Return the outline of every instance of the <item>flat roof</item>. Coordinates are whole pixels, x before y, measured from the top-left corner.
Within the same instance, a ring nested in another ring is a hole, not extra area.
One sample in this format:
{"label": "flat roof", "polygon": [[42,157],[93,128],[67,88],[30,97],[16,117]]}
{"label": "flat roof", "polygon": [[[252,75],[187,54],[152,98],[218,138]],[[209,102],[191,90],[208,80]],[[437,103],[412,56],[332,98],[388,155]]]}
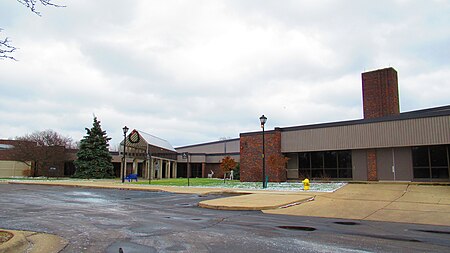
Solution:
{"label": "flat roof", "polygon": [[450,115],[450,105],[445,106],[431,108],[418,110],[413,111],[403,112],[399,114],[376,118],[344,121],[325,123],[306,125],[301,126],[283,127],[276,127],[275,130],[286,131],[292,131],[312,129],[321,128],[343,126],[373,123],[382,122],[402,120],[414,119],[431,117],[446,116]]}

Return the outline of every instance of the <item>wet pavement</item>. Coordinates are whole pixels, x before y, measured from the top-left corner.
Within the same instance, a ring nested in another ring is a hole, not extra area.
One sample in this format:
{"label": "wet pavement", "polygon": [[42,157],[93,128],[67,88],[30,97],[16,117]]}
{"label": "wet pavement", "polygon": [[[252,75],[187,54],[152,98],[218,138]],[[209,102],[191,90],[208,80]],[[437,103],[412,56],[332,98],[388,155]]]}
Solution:
{"label": "wet pavement", "polygon": [[264,214],[259,211],[226,211],[203,209],[196,206],[199,201],[216,198],[221,196],[201,196],[193,194],[177,194],[161,192],[130,191],[124,190],[75,188],[70,187],[19,185],[0,184],[0,228],[6,229],[27,230],[55,234],[67,239],[70,243],[62,252],[119,252],[120,246],[125,253],[136,252],[335,252],[450,252],[450,227],[381,222],[361,221]]}

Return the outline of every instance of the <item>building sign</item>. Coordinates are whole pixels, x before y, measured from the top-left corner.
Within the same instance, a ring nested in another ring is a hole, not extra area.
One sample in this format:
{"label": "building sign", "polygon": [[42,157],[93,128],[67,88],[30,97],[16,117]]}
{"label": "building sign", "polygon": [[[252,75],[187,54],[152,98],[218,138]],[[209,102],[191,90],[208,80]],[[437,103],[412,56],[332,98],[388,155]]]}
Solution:
{"label": "building sign", "polygon": [[131,143],[136,144],[134,143],[139,143],[140,139],[140,136],[138,132],[139,131],[133,130],[128,137],[128,139],[130,142]]}

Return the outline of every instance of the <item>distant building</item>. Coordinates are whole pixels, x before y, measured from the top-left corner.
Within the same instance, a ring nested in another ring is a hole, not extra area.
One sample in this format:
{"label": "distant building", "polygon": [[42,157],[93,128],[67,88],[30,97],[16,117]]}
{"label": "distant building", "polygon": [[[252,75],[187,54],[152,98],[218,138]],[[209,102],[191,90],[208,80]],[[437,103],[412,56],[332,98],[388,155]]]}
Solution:
{"label": "distant building", "polygon": [[[214,173],[214,177],[223,178],[223,173],[220,169],[220,164],[223,158],[229,156],[237,162],[240,162],[240,138],[229,139],[205,143],[186,146],[176,148],[177,152],[179,152],[178,157],[178,167],[183,171],[187,171],[187,158],[189,158],[189,165],[191,169],[191,173],[192,177],[206,177],[212,170]],[[187,153],[188,157],[183,158],[182,153]]]}
{"label": "distant building", "polygon": [[75,170],[73,162],[76,158],[76,150],[71,149],[67,149],[61,146],[38,146],[36,143],[28,141],[10,140],[0,140],[0,177],[44,176],[53,177],[58,177],[69,176],[73,174]]}

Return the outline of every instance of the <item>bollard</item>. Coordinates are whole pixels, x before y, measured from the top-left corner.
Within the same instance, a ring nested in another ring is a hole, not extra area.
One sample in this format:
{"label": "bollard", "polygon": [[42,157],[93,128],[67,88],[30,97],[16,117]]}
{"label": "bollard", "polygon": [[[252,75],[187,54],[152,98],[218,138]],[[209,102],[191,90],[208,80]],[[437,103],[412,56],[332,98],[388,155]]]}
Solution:
{"label": "bollard", "polygon": [[304,190],[309,190],[310,186],[310,183],[308,178],[305,178],[302,182],[304,186]]}

